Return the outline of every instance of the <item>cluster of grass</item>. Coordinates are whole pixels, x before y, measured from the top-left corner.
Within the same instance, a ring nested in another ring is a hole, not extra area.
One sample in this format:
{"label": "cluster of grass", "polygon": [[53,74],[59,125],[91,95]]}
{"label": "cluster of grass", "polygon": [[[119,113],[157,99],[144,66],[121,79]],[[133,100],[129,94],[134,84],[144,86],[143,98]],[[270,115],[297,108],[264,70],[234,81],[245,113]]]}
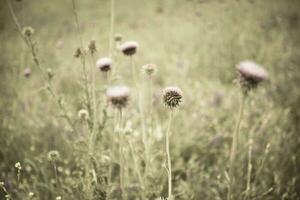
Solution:
{"label": "cluster of grass", "polygon": [[[165,145],[165,138],[168,127],[168,110],[161,102],[160,93],[165,86],[172,85],[179,86],[183,92],[184,102],[180,108],[175,110],[171,128],[170,147],[172,166],[172,195],[175,200],[200,199],[227,199],[228,189],[231,184],[232,200],[248,199],[257,200],[300,200],[300,141],[299,137],[300,123],[300,93],[298,87],[300,80],[300,3],[296,0],[147,0],[53,1],[17,1],[9,0],[22,27],[29,26],[34,27],[34,33],[31,37],[33,44],[28,47],[16,29],[5,1],[0,1],[0,92],[0,199],[144,199],[155,200],[169,197],[168,166]],[[237,146],[232,175],[228,174],[230,151],[241,91],[233,82],[236,76],[235,65],[241,61],[249,59],[259,63],[268,70],[270,79],[247,98]],[[128,105],[120,117],[116,109],[107,104],[106,91],[110,85],[129,85],[131,93]],[[139,47],[134,59],[138,84],[134,82],[130,57],[124,55],[117,49],[118,43],[111,39],[118,33],[123,36],[123,41],[134,40],[139,41]],[[109,78],[94,67],[97,58],[112,56],[113,66]],[[73,56],[77,47],[86,48],[90,40],[95,40],[97,51],[79,58]],[[158,71],[150,78],[142,72],[142,66],[148,63],[155,63]],[[247,177],[249,170],[249,146],[251,146],[251,175]],[[114,19],[111,25],[111,2],[114,2]],[[86,110],[88,117],[82,114],[82,109]],[[31,56],[36,53],[38,61]]]}

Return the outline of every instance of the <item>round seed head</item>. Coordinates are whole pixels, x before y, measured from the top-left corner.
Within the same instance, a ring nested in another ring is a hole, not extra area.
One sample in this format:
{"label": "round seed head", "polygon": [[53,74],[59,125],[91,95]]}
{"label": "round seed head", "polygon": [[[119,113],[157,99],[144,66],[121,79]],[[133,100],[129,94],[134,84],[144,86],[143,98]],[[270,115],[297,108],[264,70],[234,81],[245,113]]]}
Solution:
{"label": "round seed head", "polygon": [[258,64],[252,61],[243,61],[236,65],[237,75],[238,73],[237,81],[246,92],[257,87],[259,83],[268,79],[268,74],[266,70]]}
{"label": "round seed head", "polygon": [[166,87],[163,91],[162,99],[164,104],[170,108],[174,108],[180,105],[181,101],[182,103],[183,95],[181,89],[177,87],[171,86],[170,87]]}
{"label": "round seed head", "polygon": [[94,54],[95,53],[97,49],[96,48],[96,41],[95,40],[91,40],[88,45],[88,49],[91,54]]}
{"label": "round seed head", "polygon": [[31,74],[31,69],[29,68],[25,68],[23,73],[24,77],[29,78]]}
{"label": "round seed head", "polygon": [[52,150],[48,152],[48,160],[52,162],[55,162],[59,160],[60,158],[60,153],[56,150]]}
{"label": "round seed head", "polygon": [[110,58],[106,57],[102,58],[101,58],[97,60],[96,65],[99,70],[103,72],[107,72],[111,70],[112,64],[112,60]]}
{"label": "round seed head", "polygon": [[120,47],[120,49],[123,53],[124,55],[131,56],[135,54],[139,45],[136,41],[127,41],[129,42],[124,42]]}
{"label": "round seed head", "polygon": [[22,32],[24,36],[29,37],[33,35],[34,33],[34,29],[32,27],[28,26],[26,27],[24,27],[22,31]]}
{"label": "round seed head", "polygon": [[157,70],[157,66],[154,64],[147,64],[142,67],[145,73],[150,76],[156,72]]}
{"label": "round seed head", "polygon": [[112,104],[112,106],[118,109],[121,109],[126,107],[128,103],[130,93],[130,89],[126,86],[114,86],[109,88],[108,88],[106,93],[108,101]]}
{"label": "round seed head", "polygon": [[78,115],[79,119],[84,120],[88,120],[89,118],[89,114],[87,110],[85,109],[81,109],[80,111],[79,109]]}

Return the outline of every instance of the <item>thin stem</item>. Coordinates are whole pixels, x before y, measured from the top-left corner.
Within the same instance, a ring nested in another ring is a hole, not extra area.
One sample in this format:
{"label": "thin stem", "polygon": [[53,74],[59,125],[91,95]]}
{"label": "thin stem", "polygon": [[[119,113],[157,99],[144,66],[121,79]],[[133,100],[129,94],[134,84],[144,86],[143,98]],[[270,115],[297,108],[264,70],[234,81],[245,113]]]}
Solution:
{"label": "thin stem", "polygon": [[109,54],[110,58],[114,59],[113,58],[113,43],[114,27],[114,22],[115,12],[114,14],[115,6],[115,0],[111,0],[110,21],[110,26],[109,41]]}
{"label": "thin stem", "polygon": [[246,196],[247,198],[251,196],[251,182],[252,166],[252,157],[253,141],[253,132],[251,131],[249,135],[248,142],[248,162],[247,175],[247,179]]}
{"label": "thin stem", "polygon": [[79,23],[79,19],[77,11],[76,3],[75,0],[72,0],[72,4],[74,17],[76,25],[77,30],[80,43],[81,47],[83,47],[83,42],[81,33]]}
{"label": "thin stem", "polygon": [[234,173],[234,168],[236,153],[238,142],[238,138],[240,130],[240,127],[244,110],[245,101],[247,96],[246,93],[243,93],[241,103],[239,108],[239,112],[237,120],[233,137],[232,145],[231,150],[230,156],[229,175],[229,187],[227,196],[227,200],[231,200],[232,198],[232,193],[234,182],[233,171]]}
{"label": "thin stem", "polygon": [[170,131],[173,115],[173,110],[171,110],[169,114],[169,119],[166,135],[166,146],[167,160],[168,168],[167,166],[168,174],[168,199],[172,200],[171,199],[172,197],[172,175],[171,164],[170,147],[169,148]]}
{"label": "thin stem", "polygon": [[[148,160],[148,156],[147,154],[148,150],[148,146],[146,138],[146,132],[144,116],[143,108],[142,104],[142,100],[139,86],[137,78],[136,68],[134,58],[133,56],[130,56],[131,62],[132,74],[134,81],[134,82],[138,97],[138,111],[141,119],[142,133],[142,139],[145,150],[145,159]],[[145,170],[146,172],[148,171],[148,167],[146,164]]]}
{"label": "thin stem", "polygon": [[119,153],[120,171],[120,184],[122,199],[124,200],[125,198],[125,192],[124,175],[124,165],[125,163],[123,161],[124,156],[123,151],[123,143],[122,126],[122,111],[123,110],[119,109],[119,118],[118,125],[119,143]]}

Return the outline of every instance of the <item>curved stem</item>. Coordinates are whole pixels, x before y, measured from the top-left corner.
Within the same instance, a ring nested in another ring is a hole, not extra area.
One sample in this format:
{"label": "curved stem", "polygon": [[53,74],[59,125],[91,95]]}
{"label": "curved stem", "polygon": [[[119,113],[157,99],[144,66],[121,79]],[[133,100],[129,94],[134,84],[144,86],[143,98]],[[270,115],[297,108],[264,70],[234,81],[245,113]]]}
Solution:
{"label": "curved stem", "polygon": [[173,115],[173,110],[171,110],[169,114],[169,119],[166,135],[166,146],[167,160],[168,168],[167,166],[168,172],[168,199],[170,199],[171,200],[172,196],[172,175],[171,164],[170,147],[169,148],[170,131]]}
{"label": "curved stem", "polygon": [[240,125],[241,123],[244,110],[245,101],[247,96],[246,93],[242,93],[242,98],[239,109],[239,112],[235,128],[233,138],[231,149],[230,157],[229,174],[229,186],[227,196],[227,200],[231,200],[232,198],[232,193],[234,182],[233,171],[234,173],[234,165],[236,154],[237,147],[238,143],[238,138],[240,130]]}

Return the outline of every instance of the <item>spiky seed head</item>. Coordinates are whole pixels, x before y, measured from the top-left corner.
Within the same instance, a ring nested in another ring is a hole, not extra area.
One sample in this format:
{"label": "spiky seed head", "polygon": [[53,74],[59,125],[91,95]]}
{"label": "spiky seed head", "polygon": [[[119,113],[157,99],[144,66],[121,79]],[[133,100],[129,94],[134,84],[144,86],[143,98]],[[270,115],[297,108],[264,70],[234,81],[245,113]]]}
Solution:
{"label": "spiky seed head", "polygon": [[78,115],[79,119],[84,120],[88,120],[89,118],[89,114],[87,110],[85,109],[81,109],[80,111],[79,109]]}
{"label": "spiky seed head", "polygon": [[23,72],[24,77],[29,78],[31,74],[31,69],[29,68],[25,68]]}
{"label": "spiky seed head", "polygon": [[142,67],[144,72],[148,75],[150,76],[154,74],[157,70],[157,66],[154,64],[147,64]]}
{"label": "spiky seed head", "polygon": [[96,65],[99,70],[103,72],[107,72],[111,70],[112,64],[112,60],[110,58],[106,57],[102,58],[101,58],[97,60]]}
{"label": "spiky seed head", "polygon": [[22,31],[23,35],[27,37],[31,37],[34,33],[34,29],[32,28],[33,27],[28,26],[24,27]]}
{"label": "spiky seed head", "polygon": [[114,38],[115,41],[117,42],[121,42],[123,38],[124,37],[120,34],[116,34]]}
{"label": "spiky seed head", "polygon": [[124,42],[120,47],[121,52],[122,51],[124,55],[129,56],[131,56],[135,54],[139,46],[139,44],[135,41],[126,41],[128,42]]}
{"label": "spiky seed head", "polygon": [[268,79],[268,74],[266,70],[263,67],[256,63],[252,61],[242,61],[236,65],[237,75],[237,81],[245,92],[247,93],[249,91],[257,87],[259,83],[264,81]]}
{"label": "spiky seed head", "polygon": [[60,153],[56,150],[52,150],[48,152],[48,156],[47,156],[49,161],[54,162],[58,161],[60,158]]}
{"label": "spiky seed head", "polygon": [[88,49],[91,54],[93,54],[97,51],[96,46],[96,41],[95,40],[91,40],[88,45]]}
{"label": "spiky seed head", "polygon": [[112,106],[120,110],[126,107],[128,103],[130,94],[130,89],[126,86],[114,86],[109,88],[108,88],[106,93],[108,101],[108,102],[112,104]]}
{"label": "spiky seed head", "polygon": [[163,91],[162,99],[164,104],[170,108],[175,108],[175,107],[179,106],[183,99],[183,94],[180,88],[173,86],[169,86],[171,87],[166,87]]}

